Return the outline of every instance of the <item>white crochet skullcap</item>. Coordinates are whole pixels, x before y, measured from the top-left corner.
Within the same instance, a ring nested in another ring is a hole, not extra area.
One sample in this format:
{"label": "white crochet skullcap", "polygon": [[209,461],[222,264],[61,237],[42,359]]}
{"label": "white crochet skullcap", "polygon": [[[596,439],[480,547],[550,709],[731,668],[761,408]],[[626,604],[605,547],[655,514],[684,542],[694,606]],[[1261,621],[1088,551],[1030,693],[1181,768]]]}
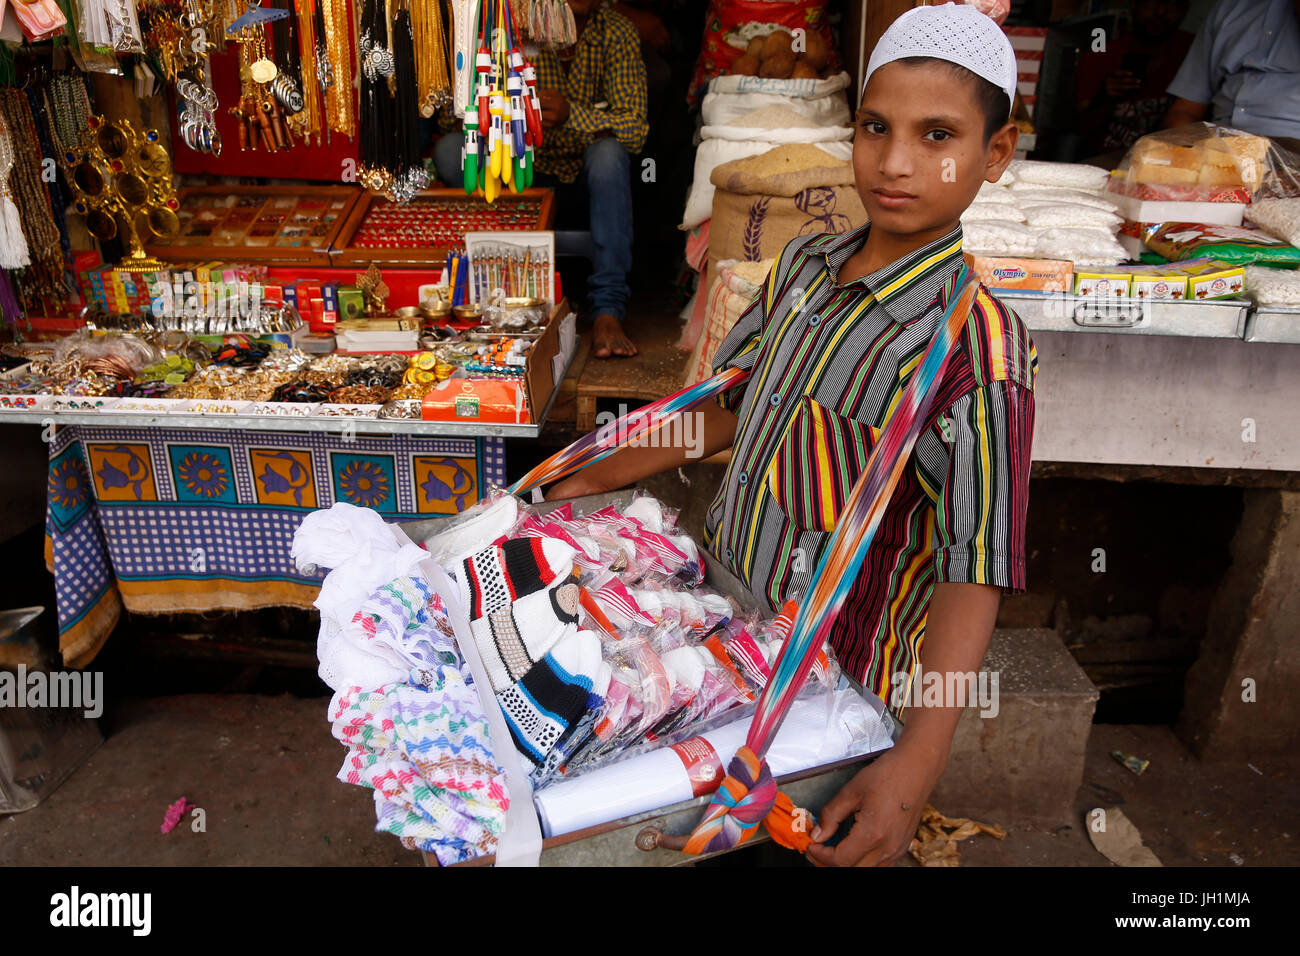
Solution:
{"label": "white crochet skullcap", "polygon": [[877,69],[893,61],[909,57],[922,56],[944,60],[962,66],[1006,92],[1008,96],[1008,116],[1017,88],[1017,69],[1015,53],[1007,36],[993,20],[973,6],[949,2],[940,5],[915,7],[904,12],[889,26],[876,45],[870,57],[863,87]]}

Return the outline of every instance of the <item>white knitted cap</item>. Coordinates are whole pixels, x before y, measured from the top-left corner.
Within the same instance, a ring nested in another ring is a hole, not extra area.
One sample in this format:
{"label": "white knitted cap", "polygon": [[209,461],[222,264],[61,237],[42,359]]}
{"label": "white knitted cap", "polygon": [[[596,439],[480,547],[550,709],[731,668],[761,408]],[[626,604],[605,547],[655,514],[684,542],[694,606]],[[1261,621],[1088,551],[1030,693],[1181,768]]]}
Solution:
{"label": "white knitted cap", "polygon": [[972,6],[949,2],[940,5],[916,7],[906,11],[889,26],[876,45],[869,60],[864,86],[878,68],[896,60],[917,56],[931,57],[960,65],[1005,91],[1008,96],[1008,116],[1017,88],[1017,70],[1015,53],[1007,36],[991,18]]}

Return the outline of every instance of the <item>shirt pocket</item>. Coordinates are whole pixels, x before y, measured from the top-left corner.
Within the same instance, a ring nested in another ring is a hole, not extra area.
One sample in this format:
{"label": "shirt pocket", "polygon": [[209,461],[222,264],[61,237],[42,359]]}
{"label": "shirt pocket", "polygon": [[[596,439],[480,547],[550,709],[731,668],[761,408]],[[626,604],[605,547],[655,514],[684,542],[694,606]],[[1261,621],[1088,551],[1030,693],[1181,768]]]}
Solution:
{"label": "shirt pocket", "polygon": [[864,469],[880,430],[834,412],[806,396],[802,396],[798,408],[789,423],[765,476],[766,488],[792,522],[804,531],[832,531],[853,486]]}

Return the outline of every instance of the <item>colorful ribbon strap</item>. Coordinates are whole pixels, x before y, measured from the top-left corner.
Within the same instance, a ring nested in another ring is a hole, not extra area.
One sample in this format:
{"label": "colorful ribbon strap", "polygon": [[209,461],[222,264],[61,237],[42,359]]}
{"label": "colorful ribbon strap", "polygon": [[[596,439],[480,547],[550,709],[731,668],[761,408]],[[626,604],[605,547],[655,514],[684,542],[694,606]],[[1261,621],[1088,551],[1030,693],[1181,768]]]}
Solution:
{"label": "colorful ribbon strap", "polygon": [[694,384],[631,412],[584,436],[536,466],[508,488],[509,493],[520,496],[536,487],[555,481],[603,459],[621,448],[632,444],[642,436],[667,425],[686,411],[698,404],[744,382],[750,376],[750,371],[731,367],[706,380]]}
{"label": "colorful ribbon strap", "polygon": [[950,298],[934,337],[880,439],[869,456],[866,470],[854,485],[829,542],[813,574],[805,597],[800,603],[791,637],[787,640],[759,700],[745,744],[728,767],[728,774],[683,851],[691,855],[736,847],[756,834],[755,816],[762,820],[772,809],[778,793],[763,758],[810,671],[858,575],[871,542],[927,418],[938,384],[979,288],[963,264],[950,288],[962,290]]}

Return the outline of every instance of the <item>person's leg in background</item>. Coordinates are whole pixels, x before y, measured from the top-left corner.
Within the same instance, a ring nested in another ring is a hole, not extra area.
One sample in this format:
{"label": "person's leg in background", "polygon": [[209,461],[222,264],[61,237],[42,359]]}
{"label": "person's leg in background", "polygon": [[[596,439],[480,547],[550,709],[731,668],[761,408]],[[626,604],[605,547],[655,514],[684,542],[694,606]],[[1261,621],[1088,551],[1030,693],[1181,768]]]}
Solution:
{"label": "person's leg in background", "polygon": [[612,135],[595,140],[585,151],[582,178],[588,192],[593,253],[593,270],[588,282],[588,297],[594,318],[592,354],[597,358],[637,355],[636,347],[623,329],[630,292],[627,276],[632,264],[633,219],[630,174],[630,156]]}

